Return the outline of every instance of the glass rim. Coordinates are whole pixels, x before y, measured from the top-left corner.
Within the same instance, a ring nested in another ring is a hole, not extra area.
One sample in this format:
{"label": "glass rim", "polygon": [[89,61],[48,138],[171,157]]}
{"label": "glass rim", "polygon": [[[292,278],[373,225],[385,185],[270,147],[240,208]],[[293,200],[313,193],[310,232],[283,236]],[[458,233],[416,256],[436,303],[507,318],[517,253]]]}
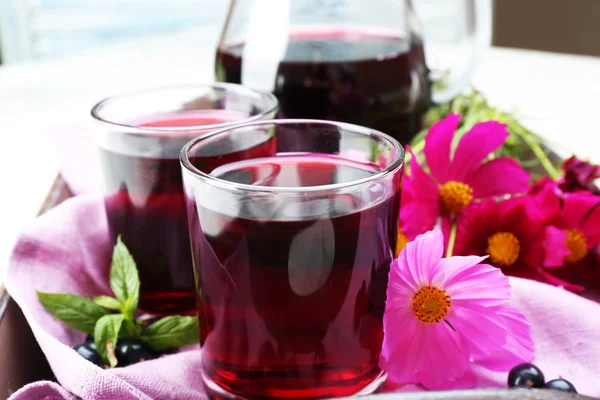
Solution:
{"label": "glass rim", "polygon": [[[264,120],[244,123],[218,130],[196,138],[184,145],[180,153],[180,162],[183,167],[197,178],[210,183],[214,186],[231,191],[286,193],[310,193],[333,192],[343,189],[363,185],[369,182],[379,180],[394,172],[405,164],[405,149],[397,140],[382,132],[358,125],[341,122],[315,119],[275,119],[273,120]],[[256,126],[271,125],[295,125],[298,124],[313,124],[338,127],[368,137],[375,137],[388,142],[397,152],[394,161],[379,171],[368,177],[341,183],[312,186],[290,187],[264,186],[236,183],[213,176],[198,169],[191,162],[188,155],[190,149],[198,143],[233,130]]]}
{"label": "glass rim", "polygon": [[[96,103],[91,109],[90,114],[94,120],[105,125],[121,128],[130,132],[144,134],[142,133],[186,132],[214,130],[223,129],[239,123],[262,120],[266,115],[276,112],[279,108],[279,104],[277,98],[270,92],[257,90],[249,88],[240,84],[215,82],[216,83],[196,83],[158,86],[149,88],[127,91],[115,94],[105,98]],[[141,127],[138,125],[113,121],[101,115],[102,108],[131,97],[146,94],[155,94],[165,91],[187,89],[194,89],[192,88],[205,89],[221,89],[225,91],[230,91],[234,90],[263,95],[268,98],[268,103],[263,111],[255,115],[239,120],[223,122],[215,124],[198,125],[167,127]]]}

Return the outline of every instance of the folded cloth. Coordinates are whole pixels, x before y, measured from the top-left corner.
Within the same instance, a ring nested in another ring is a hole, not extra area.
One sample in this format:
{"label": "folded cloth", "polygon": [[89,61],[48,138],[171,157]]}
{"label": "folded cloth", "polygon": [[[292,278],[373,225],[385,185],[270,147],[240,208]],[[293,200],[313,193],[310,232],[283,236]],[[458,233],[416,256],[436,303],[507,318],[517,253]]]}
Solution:
{"label": "folded cloth", "polygon": [[55,382],[47,381],[39,381],[25,386],[13,394],[10,398],[12,400],[34,400],[32,399],[41,400],[74,400],[77,398]]}
{"label": "folded cloth", "polygon": [[[35,383],[14,394],[13,399],[39,398],[38,393],[49,393],[46,398],[71,399],[69,392],[83,399],[196,399],[207,398],[199,373],[201,354],[199,348],[121,368],[102,369],[79,356],[71,347],[83,343],[85,335],[67,326],[47,313],[38,301],[36,291],[78,293],[84,295],[110,294],[108,279],[111,251],[103,202],[101,198],[90,195],[83,195],[69,200],[37,219],[19,238],[10,261],[6,282],[7,289],[23,311],[58,381],[66,391],[61,391],[52,383]],[[571,381],[583,395],[600,396],[600,340],[596,339],[600,331],[600,304],[557,288],[533,281],[511,278],[514,305],[526,315],[532,326],[532,332],[536,345],[536,363],[542,368],[548,379],[563,377]],[[479,387],[506,387],[506,374],[483,371],[478,371]],[[384,390],[391,391],[420,390],[415,386],[400,388],[387,383]]]}

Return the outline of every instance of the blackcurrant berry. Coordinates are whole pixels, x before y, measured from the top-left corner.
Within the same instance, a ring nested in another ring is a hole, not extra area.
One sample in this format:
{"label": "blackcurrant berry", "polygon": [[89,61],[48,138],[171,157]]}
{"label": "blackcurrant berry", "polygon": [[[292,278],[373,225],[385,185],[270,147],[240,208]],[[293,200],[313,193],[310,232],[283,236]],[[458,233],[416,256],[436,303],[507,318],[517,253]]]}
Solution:
{"label": "blackcurrant berry", "polygon": [[178,352],[180,350],[177,348],[168,348],[163,350],[157,351],[153,351],[153,353],[157,358],[162,356],[174,354]]}
{"label": "blackcurrant berry", "polygon": [[543,388],[556,390],[566,392],[577,393],[577,392],[573,384],[568,381],[564,379],[555,379],[547,382],[544,386],[545,387]]}
{"label": "blackcurrant berry", "polygon": [[155,358],[151,351],[146,346],[142,341],[134,339],[122,339],[118,341],[115,352],[118,361],[118,365],[123,367],[147,360]]}
{"label": "blackcurrant berry", "polygon": [[523,386],[527,386],[535,388],[541,388],[544,386],[545,380],[544,376],[542,372],[537,366],[528,363],[524,363],[516,366],[511,369],[508,376],[508,387]]}
{"label": "blackcurrant berry", "polygon": [[97,353],[95,343],[94,345],[92,341],[93,347],[88,343],[75,347],[76,352],[81,356],[87,360],[103,368],[103,362],[99,354]]}

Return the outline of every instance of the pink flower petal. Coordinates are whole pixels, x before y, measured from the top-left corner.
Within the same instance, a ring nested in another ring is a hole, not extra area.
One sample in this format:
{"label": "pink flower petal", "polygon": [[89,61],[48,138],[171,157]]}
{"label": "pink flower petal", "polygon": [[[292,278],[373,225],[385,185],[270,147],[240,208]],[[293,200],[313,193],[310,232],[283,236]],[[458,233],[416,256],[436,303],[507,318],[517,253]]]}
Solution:
{"label": "pink flower petal", "polygon": [[426,344],[421,340],[414,340],[417,334],[421,334],[423,327],[414,317],[408,319],[400,317],[401,321],[393,321],[398,317],[398,313],[394,313],[390,314],[386,312],[384,316],[384,338],[379,362],[379,366],[388,373],[388,377],[391,381],[402,384],[411,383],[419,383],[417,373],[418,362],[421,354]]}
{"label": "pink flower petal", "polygon": [[453,301],[447,320],[461,336],[462,343],[470,352],[473,357],[477,357],[496,353],[500,352],[506,342],[507,334],[507,330],[499,316],[490,308],[481,306],[475,302],[466,300]]}
{"label": "pink flower petal", "polygon": [[450,170],[450,160],[452,143],[455,132],[462,116],[452,113],[444,119],[434,124],[429,130],[426,136],[425,141],[424,152],[426,161],[432,174],[440,184],[447,182]]}
{"label": "pink flower petal", "polygon": [[402,205],[400,211],[400,223],[402,227],[402,231],[409,239],[433,229],[435,226],[440,214],[440,209],[439,200],[418,200]]}
{"label": "pink flower petal", "polygon": [[487,157],[501,146],[509,136],[506,126],[495,121],[489,121],[476,124],[473,128],[462,137],[456,149],[450,169],[450,179],[461,182],[465,182],[465,180]]}
{"label": "pink flower petal", "polygon": [[401,263],[400,258],[394,260],[390,266],[389,281],[387,291],[386,312],[392,312],[399,308],[409,306],[415,293],[420,288],[410,272],[409,267],[404,260]]}
{"label": "pink flower petal", "polygon": [[589,249],[596,247],[600,242],[600,198],[596,196],[592,196],[577,194],[570,194],[565,196],[563,214],[569,228],[577,228],[585,234],[587,240],[587,244]]}
{"label": "pink flower petal", "polygon": [[[379,366],[387,372],[389,380],[395,383],[402,384],[414,383],[419,384],[429,389],[449,389],[455,387],[456,383],[460,383],[471,368],[468,354],[463,351],[457,335],[444,324],[425,325],[414,319],[409,323],[401,326],[402,331],[386,330],[384,341],[384,349],[381,354]],[[392,340],[396,343],[392,349],[385,345],[388,340]]]}
{"label": "pink flower petal", "polygon": [[411,155],[410,168],[410,179],[411,179],[413,188],[412,193],[415,199],[425,199],[439,201],[439,189],[436,183],[430,175],[426,173],[418,162],[418,159],[409,146],[407,146],[407,149]]}
{"label": "pink flower petal", "polygon": [[508,306],[493,307],[494,312],[501,317],[501,321],[508,330],[508,334],[506,342],[501,351],[491,355],[474,357],[474,362],[488,369],[495,371],[508,371],[517,364],[528,362],[532,362],[534,357],[534,343],[531,334],[531,327],[524,315],[519,312],[515,307]]}
{"label": "pink flower petal", "polygon": [[545,232],[544,250],[545,256],[543,266],[548,268],[555,267],[563,266],[565,257],[569,256],[571,252],[566,245],[567,234],[564,230],[551,226],[547,226]]}
{"label": "pink flower petal", "polygon": [[588,241],[588,247],[595,247],[600,239],[600,207],[596,207],[600,202],[599,198],[595,196],[590,196],[571,193],[564,196],[563,217],[568,228],[575,228],[584,232]]}
{"label": "pink flower petal", "polygon": [[558,223],[562,214],[562,195],[555,182],[548,178],[538,181],[530,190],[531,195],[526,197],[535,205],[531,210],[536,220],[543,224],[551,224]]}
{"label": "pink flower petal", "polygon": [[507,157],[501,157],[489,161],[481,165],[466,177],[465,183],[473,189],[473,194],[474,198],[482,198],[496,196],[501,196],[506,194],[525,193],[529,188],[530,175],[523,170],[520,165],[515,159]]}
{"label": "pink flower petal", "polygon": [[403,273],[411,275],[418,288],[424,286],[431,284],[431,274],[433,269],[442,258],[444,244],[442,232],[438,230],[433,230],[417,236],[413,241],[408,243],[402,251],[398,260],[400,265],[404,264],[409,268],[403,269]]}
{"label": "pink flower petal", "polygon": [[405,337],[405,333],[414,332],[416,328],[416,324],[419,323],[415,318],[411,307],[409,306],[392,309],[391,310],[386,306],[386,310],[383,321],[384,327],[384,338],[382,346],[381,357],[388,360],[396,350],[403,342],[403,340],[398,340]]}
{"label": "pink flower petal", "polygon": [[489,306],[503,304],[510,299],[510,286],[508,278],[497,268],[487,264],[478,264],[487,257],[468,256],[462,257],[455,257],[442,259],[437,273],[434,279],[434,285],[445,289],[450,297],[453,304],[458,304],[462,301],[467,301],[482,306]]}
{"label": "pink flower petal", "polygon": [[427,389],[432,390],[441,390],[465,387],[464,385],[470,385],[471,381],[465,381],[464,377],[471,369],[468,355],[460,345],[459,335],[444,323],[437,323],[439,324],[427,325],[422,324],[424,336],[422,339],[426,344],[426,350],[421,353],[421,356],[418,375],[420,384]]}

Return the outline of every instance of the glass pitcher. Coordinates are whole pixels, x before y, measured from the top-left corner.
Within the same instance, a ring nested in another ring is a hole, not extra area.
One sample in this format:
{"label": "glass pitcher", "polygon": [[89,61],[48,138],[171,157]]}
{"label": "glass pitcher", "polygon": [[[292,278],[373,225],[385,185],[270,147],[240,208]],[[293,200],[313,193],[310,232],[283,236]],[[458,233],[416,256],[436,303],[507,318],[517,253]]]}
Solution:
{"label": "glass pitcher", "polygon": [[[489,46],[491,35],[491,0],[417,0],[415,5],[427,14],[424,19],[432,24],[425,26],[435,40],[424,46],[421,24],[411,0],[232,0],[216,54],[216,79],[220,81],[243,84],[251,88],[274,92],[280,103],[280,118],[313,118],[347,122],[365,126],[387,133],[406,145],[421,129],[422,118],[431,103],[449,100],[466,86],[484,49]],[[435,12],[442,9],[454,18],[441,23]],[[444,85],[432,85],[432,78],[445,77]],[[436,62],[433,68],[428,67],[426,60]]]}

